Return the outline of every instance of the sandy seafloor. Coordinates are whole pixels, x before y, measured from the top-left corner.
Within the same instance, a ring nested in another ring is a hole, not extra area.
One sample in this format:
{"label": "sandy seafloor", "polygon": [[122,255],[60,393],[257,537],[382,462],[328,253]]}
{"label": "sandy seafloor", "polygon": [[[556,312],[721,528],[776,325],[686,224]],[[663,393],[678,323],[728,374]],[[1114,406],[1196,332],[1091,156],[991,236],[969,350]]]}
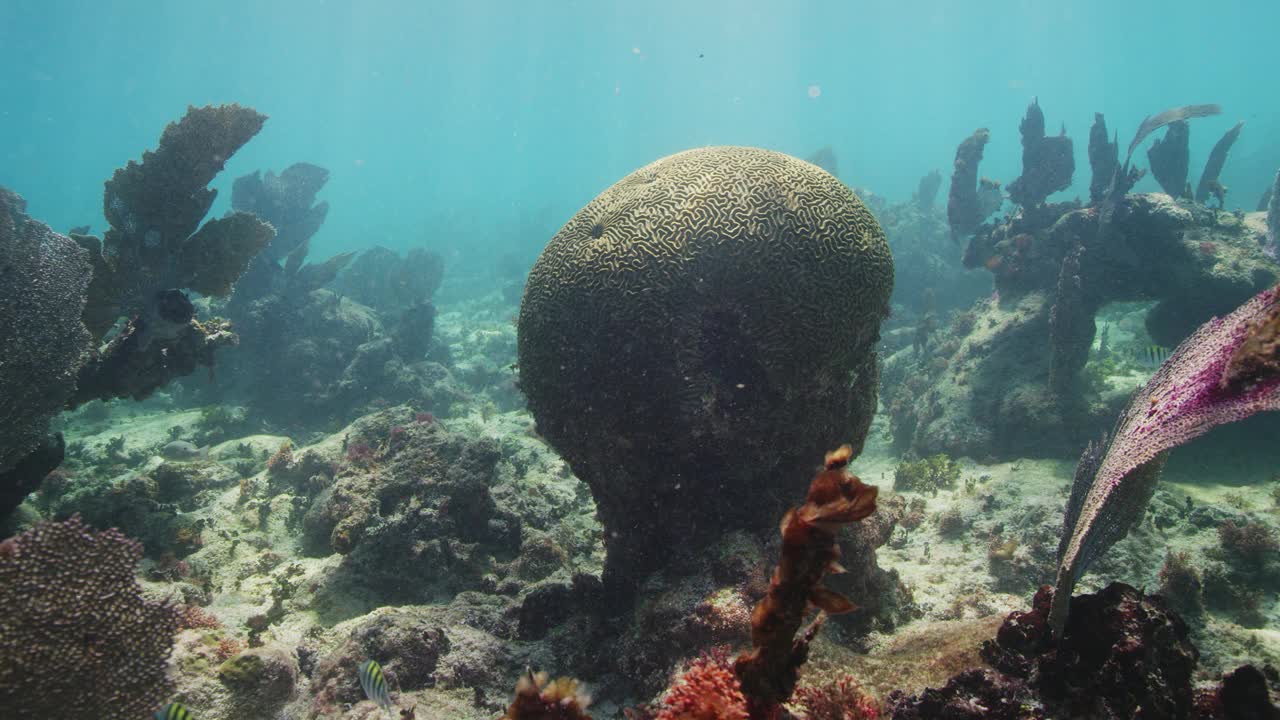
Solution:
{"label": "sandy seafloor", "polygon": [[[887,633],[858,640],[862,653],[841,646],[838,628],[829,623],[810,663],[814,672],[847,670],[877,695],[898,687],[913,693],[977,662],[977,643],[992,636],[1005,614],[1026,607],[1037,583],[1048,581],[1074,462],[1031,459],[985,466],[960,457],[965,481],[931,496],[907,493],[924,502],[924,522],[909,532],[900,531],[877,553],[880,566],[896,570],[912,595],[916,618]],[[271,607],[273,592],[284,572],[300,591],[284,604],[285,617],[269,629],[274,641],[332,645],[378,602],[353,587],[325,594],[323,601],[306,590],[320,586],[342,557],[304,557],[298,535],[273,508],[263,456],[278,449],[286,437],[262,434],[224,439],[211,448],[206,476],[211,479],[193,516],[204,520],[203,546],[188,559],[209,567],[213,589],[207,606],[232,636],[243,637],[246,621]],[[506,455],[520,455],[520,463],[500,462],[495,499],[518,514],[542,514],[530,527],[597,537],[587,550],[570,555],[560,572],[599,572],[603,555],[587,489],[531,430],[534,422],[526,411],[496,412],[480,393],[475,406],[438,420],[447,429],[497,439]],[[1168,508],[1186,503],[1244,513],[1274,527],[1278,524],[1275,471],[1251,466],[1247,454],[1213,461],[1174,458],[1153,504]],[[123,454],[146,459],[136,465],[118,464],[118,483],[163,463],[157,453],[173,426],[195,427],[200,409],[175,409],[163,393],[143,403],[115,402],[108,417],[91,422],[74,413],[65,418],[66,437],[86,457],[99,456],[112,438],[124,436]],[[1076,592],[1089,592],[1116,579],[1154,592],[1165,552],[1186,551],[1195,560],[1213,556],[1219,543],[1216,529],[1184,523],[1158,528],[1153,511],[1134,532],[1110,551],[1081,582]],[[448,342],[455,366],[469,363],[501,368],[515,362],[515,333],[510,309],[495,293],[481,299],[442,305],[436,328],[437,342]],[[1261,627],[1244,628],[1226,614],[1210,611],[1193,632],[1204,680],[1244,662],[1280,664],[1280,598],[1265,595],[1258,608],[1265,620]],[[201,643],[200,630],[183,631],[171,664],[179,693],[201,707],[224,705],[227,692],[208,663],[193,663],[191,648]],[[897,458],[890,452],[887,422],[879,416],[853,471],[891,497]],[[474,708],[470,690],[427,689],[412,694],[418,718],[489,718],[495,713]],[[299,453],[309,448],[336,453],[345,431],[290,439]],[[937,521],[943,511],[958,511],[964,531],[944,538]],[[992,559],[994,536],[1018,541],[999,561]],[[347,709],[347,717],[375,717],[375,709],[367,700]],[[150,591],[173,597],[172,583],[145,581]],[[614,717],[618,708],[607,703],[596,707],[596,717]],[[246,477],[232,469],[247,458],[256,458]],[[155,563],[144,562],[144,578]]]}

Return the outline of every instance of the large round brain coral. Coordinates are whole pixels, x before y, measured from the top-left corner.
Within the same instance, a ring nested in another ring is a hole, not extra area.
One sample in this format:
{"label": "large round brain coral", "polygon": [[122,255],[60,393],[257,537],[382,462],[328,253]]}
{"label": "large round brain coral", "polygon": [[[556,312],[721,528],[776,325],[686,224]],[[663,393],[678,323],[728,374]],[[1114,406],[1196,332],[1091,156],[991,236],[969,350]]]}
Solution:
{"label": "large round brain coral", "polygon": [[728,529],[773,530],[786,505],[803,496],[811,457],[847,441],[860,450],[876,404],[877,366],[875,347],[892,286],[892,259],[881,227],[850,189],[816,166],[777,152],[745,147],[713,147],[687,151],[659,160],[627,176],[585,206],[552,238],[530,273],[519,317],[519,380],[541,432],[592,489],[606,533],[606,581],[615,583],[676,561],[683,551],[696,551]]}

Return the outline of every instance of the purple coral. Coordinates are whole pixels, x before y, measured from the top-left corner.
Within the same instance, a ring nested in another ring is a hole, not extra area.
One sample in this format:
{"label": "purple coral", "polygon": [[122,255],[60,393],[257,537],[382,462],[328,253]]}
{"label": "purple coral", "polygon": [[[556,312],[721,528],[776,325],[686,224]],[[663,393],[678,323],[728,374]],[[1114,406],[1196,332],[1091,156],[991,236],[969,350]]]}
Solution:
{"label": "purple coral", "polygon": [[1062,632],[1072,588],[1090,562],[1123,536],[1149,500],[1168,451],[1219,425],[1240,420],[1261,411],[1280,409],[1280,366],[1275,336],[1280,327],[1280,286],[1259,294],[1226,317],[1211,319],[1181,344],[1145,386],[1132,397],[1105,447],[1090,445],[1078,465],[1060,545],[1057,587],[1050,619],[1056,632]]}
{"label": "purple coral", "polygon": [[164,672],[178,624],[178,613],[168,603],[147,601],[134,576],[143,551],[140,543],[113,529],[96,533],[75,516],[66,521],[45,523],[0,544],[0,704],[7,717],[93,717],[134,720],[148,716],[167,699],[171,688]]}

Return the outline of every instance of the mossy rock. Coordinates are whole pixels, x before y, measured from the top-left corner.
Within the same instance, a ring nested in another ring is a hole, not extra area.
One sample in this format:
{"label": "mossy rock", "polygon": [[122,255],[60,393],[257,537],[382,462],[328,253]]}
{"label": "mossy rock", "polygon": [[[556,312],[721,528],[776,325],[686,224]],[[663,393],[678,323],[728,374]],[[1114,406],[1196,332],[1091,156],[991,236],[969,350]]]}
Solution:
{"label": "mossy rock", "polygon": [[948,489],[954,487],[960,476],[961,470],[959,463],[944,454],[938,454],[913,461],[901,461],[895,469],[894,491],[911,491],[935,494],[941,489]]}
{"label": "mossy rock", "polygon": [[265,665],[261,656],[254,653],[245,652],[237,655],[227,660],[219,667],[218,674],[220,680],[226,685],[236,687],[250,687],[256,685],[263,672]]}

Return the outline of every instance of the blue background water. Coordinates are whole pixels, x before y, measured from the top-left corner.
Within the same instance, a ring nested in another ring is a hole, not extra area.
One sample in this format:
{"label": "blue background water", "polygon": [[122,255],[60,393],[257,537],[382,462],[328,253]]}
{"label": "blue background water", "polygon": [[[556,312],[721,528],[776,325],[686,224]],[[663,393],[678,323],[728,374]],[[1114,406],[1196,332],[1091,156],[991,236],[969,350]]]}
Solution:
{"label": "blue background water", "polygon": [[945,2],[938,0],[835,2],[380,2],[236,0],[203,3],[3,0],[0,11],[0,183],[26,196],[31,214],[63,230],[84,222],[102,230],[101,184],[118,167],[155,145],[165,124],[180,117],[188,104],[240,102],[271,116],[263,132],[238,154],[214,184],[224,191],[214,212],[226,209],[233,178],[306,160],[329,168],[331,212],[313,247],[320,254],[379,243],[399,248],[424,244],[438,249],[522,243],[533,251],[581,205],[624,174],[662,155],[704,144],[753,144],[806,156],[825,144],[835,146],[844,181],[899,200],[910,196],[920,175],[936,167],[948,176],[956,144],[978,126],[993,130],[981,174],[1008,182],[1019,172],[1018,122],[1031,96],[1039,96],[1051,132],[1065,123],[1078,155],[1074,194],[1088,191],[1087,133],[1095,111],[1103,111],[1125,147],[1143,116],[1182,103],[1218,102],[1225,115],[1192,123],[1192,182],[1213,142],[1238,119],[1248,121],[1224,174],[1230,204],[1251,210],[1280,162],[1280,107],[1273,45],[1280,22],[1280,2]]}

